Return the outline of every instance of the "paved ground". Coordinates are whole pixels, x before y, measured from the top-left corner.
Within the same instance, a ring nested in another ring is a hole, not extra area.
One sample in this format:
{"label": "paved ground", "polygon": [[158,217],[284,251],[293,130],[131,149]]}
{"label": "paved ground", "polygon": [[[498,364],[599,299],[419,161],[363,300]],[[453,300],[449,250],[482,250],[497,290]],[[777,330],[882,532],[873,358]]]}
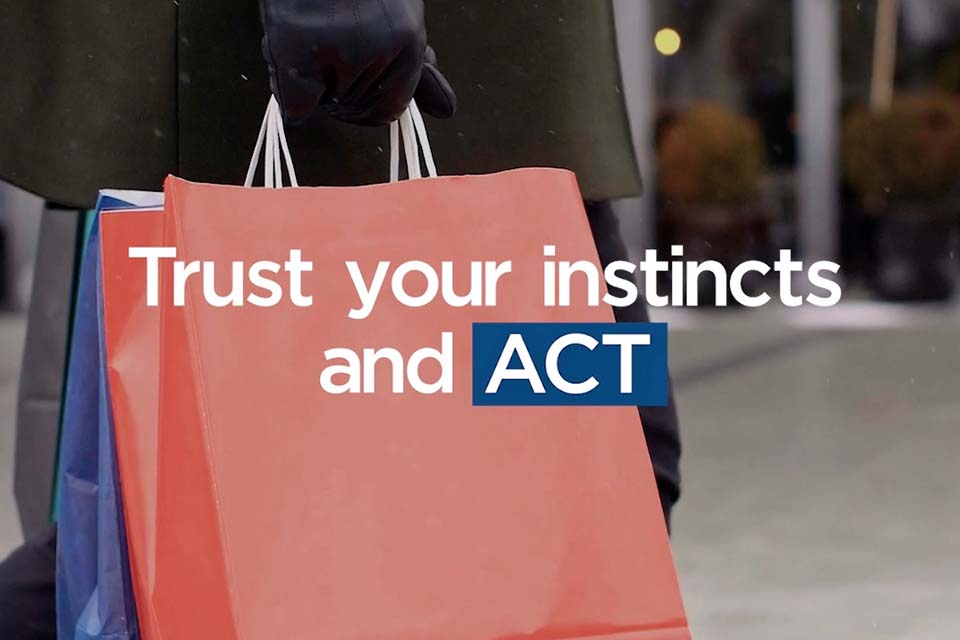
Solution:
{"label": "paved ground", "polygon": [[680,412],[685,438],[685,495],[675,517],[675,551],[695,637],[749,640],[842,638],[847,640],[940,639],[960,637],[960,466],[960,320],[932,314],[911,327],[878,331],[804,332],[779,327],[767,317],[722,319],[713,327],[675,333],[674,346]]}
{"label": "paved ground", "polygon": [[[960,313],[935,310],[911,311],[853,305],[825,314],[776,311],[664,316],[673,326],[671,350],[685,440],[685,495],[676,514],[674,544],[693,631],[698,639],[778,640],[840,638],[847,640],[938,640],[960,637],[960,318]],[[0,554],[15,543],[19,534],[9,488],[16,373],[23,330],[20,318],[0,316]]]}
{"label": "paved ground", "polygon": [[17,377],[20,365],[24,332],[24,322],[20,316],[0,316],[0,557],[21,541],[20,530],[12,493],[14,436]]}

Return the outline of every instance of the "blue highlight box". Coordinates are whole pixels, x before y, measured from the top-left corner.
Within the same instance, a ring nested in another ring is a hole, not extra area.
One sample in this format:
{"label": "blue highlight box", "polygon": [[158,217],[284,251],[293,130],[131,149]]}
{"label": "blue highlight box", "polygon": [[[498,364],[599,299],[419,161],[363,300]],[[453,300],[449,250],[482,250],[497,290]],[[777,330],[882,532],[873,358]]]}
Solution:
{"label": "blue highlight box", "polygon": [[668,333],[666,323],[474,323],[473,328],[473,405],[481,406],[666,406],[668,401]]}

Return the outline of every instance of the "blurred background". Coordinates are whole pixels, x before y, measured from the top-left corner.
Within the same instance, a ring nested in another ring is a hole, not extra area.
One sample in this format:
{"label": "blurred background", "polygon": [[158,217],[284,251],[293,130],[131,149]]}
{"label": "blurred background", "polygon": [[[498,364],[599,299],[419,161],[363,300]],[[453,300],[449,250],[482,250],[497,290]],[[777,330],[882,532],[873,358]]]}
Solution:
{"label": "blurred background", "polygon": [[[617,28],[634,140],[647,189],[642,198],[617,203],[626,242],[637,260],[644,249],[683,244],[688,258],[732,265],[751,258],[772,262],[780,249],[793,249],[795,260],[836,260],[842,267],[845,300],[836,308],[668,309],[653,312],[671,325],[671,356],[684,442],[684,493],[673,521],[673,541],[694,637],[781,640],[814,638],[925,639],[960,638],[960,353],[960,0],[616,0]],[[42,203],[10,187],[0,186],[0,545],[0,556],[23,539],[13,489],[17,389]],[[778,283],[759,280],[750,287],[775,291]],[[706,282],[699,299],[710,301],[716,292]]]}

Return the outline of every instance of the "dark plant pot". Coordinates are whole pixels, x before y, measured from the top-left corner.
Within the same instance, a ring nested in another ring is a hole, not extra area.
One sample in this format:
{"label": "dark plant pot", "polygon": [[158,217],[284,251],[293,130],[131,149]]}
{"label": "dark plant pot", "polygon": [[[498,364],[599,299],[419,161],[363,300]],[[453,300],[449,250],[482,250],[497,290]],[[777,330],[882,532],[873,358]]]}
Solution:
{"label": "dark plant pot", "polygon": [[[759,208],[737,205],[671,205],[662,212],[659,227],[660,258],[666,260],[676,259],[669,254],[672,245],[684,246],[683,260],[700,262],[715,261],[724,266],[729,276],[738,265],[747,260],[754,259],[765,251],[768,241],[770,220]],[[716,306],[716,288],[714,279],[705,273],[697,282],[698,307],[710,308]],[[754,273],[745,278],[743,288],[750,295],[762,289],[762,277]],[[738,307],[728,288],[727,295],[728,307]],[[689,300],[689,295],[685,293],[685,300]]]}
{"label": "dark plant pot", "polygon": [[955,292],[958,266],[956,225],[943,204],[934,203],[912,204],[892,204],[878,220],[876,235],[876,269],[872,284],[878,297],[890,301],[942,301],[950,299]]}

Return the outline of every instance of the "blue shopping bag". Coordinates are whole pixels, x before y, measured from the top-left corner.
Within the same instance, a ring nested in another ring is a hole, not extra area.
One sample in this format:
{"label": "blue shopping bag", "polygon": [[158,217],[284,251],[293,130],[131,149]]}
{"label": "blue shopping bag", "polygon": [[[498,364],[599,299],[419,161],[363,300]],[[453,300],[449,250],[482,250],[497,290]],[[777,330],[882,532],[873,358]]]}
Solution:
{"label": "blue shopping bag", "polygon": [[58,638],[72,640],[140,640],[133,594],[118,472],[104,350],[99,225],[99,212],[113,208],[133,208],[139,201],[153,204],[156,196],[151,194],[114,196],[102,194],[95,213],[80,272],[67,381],[60,451],[59,508],[56,590]]}

